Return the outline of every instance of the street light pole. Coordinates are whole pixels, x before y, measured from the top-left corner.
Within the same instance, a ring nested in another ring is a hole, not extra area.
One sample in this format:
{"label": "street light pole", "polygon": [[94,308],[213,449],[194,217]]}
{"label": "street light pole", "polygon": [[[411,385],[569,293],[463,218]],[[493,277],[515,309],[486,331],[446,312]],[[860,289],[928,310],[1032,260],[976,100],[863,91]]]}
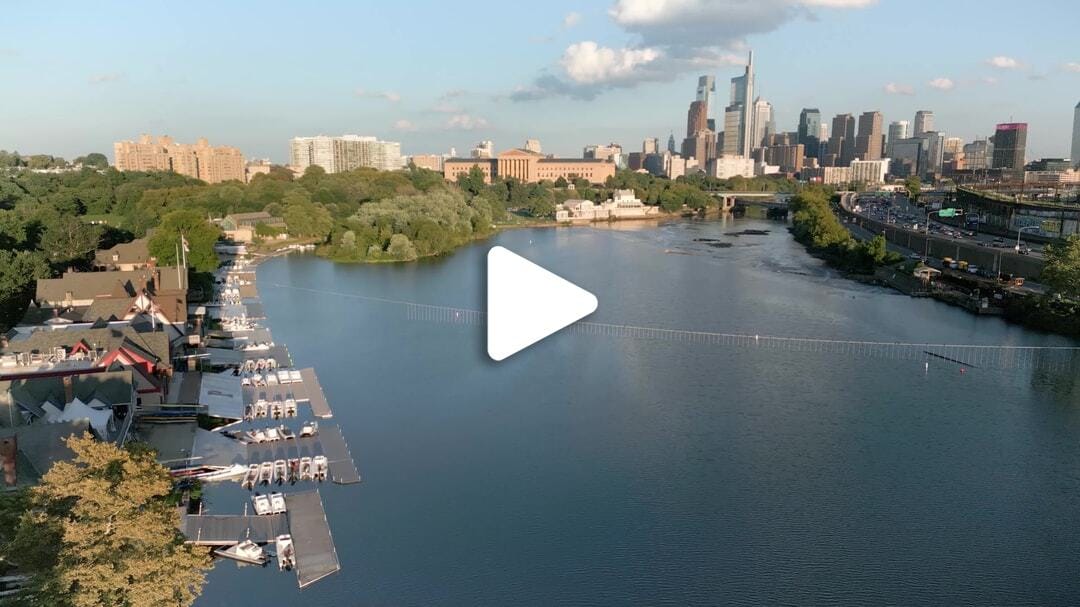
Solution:
{"label": "street light pole", "polygon": [[1024,226],[1018,228],[1017,233],[1017,243],[1014,249],[1019,254],[1021,247],[1021,235],[1024,230],[1037,230],[1041,229],[1037,226]]}

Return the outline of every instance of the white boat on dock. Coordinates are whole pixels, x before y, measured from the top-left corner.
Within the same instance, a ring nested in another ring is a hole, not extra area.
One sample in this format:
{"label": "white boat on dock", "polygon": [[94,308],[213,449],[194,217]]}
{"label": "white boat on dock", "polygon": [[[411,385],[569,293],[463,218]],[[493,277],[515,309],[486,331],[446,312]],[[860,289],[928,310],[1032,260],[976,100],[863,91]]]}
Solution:
{"label": "white boat on dock", "polygon": [[312,480],[313,476],[312,463],[312,457],[300,457],[299,468],[299,480],[303,481]]}
{"label": "white boat on dock", "polygon": [[318,431],[318,422],[313,421],[302,425],[300,432],[300,437],[309,437],[317,435]]}
{"label": "white boat on dock", "polygon": [[246,489],[251,490],[259,479],[259,464],[251,464],[247,467],[247,471],[242,481],[242,486]]}
{"label": "white boat on dock", "polygon": [[287,475],[287,465],[284,459],[274,461],[274,474],[277,484],[280,485],[285,482]]}
{"label": "white boat on dock", "polygon": [[273,463],[268,461],[260,463],[259,476],[259,484],[267,485],[272,481],[273,471]]}
{"label": "white boat on dock", "polygon": [[275,543],[276,551],[280,570],[291,570],[295,565],[295,554],[291,535],[287,534],[276,536]]}
{"label": "white boat on dock", "polygon": [[280,493],[270,493],[271,513],[276,514],[285,513],[287,509],[284,495]]}
{"label": "white boat on dock", "polygon": [[324,456],[315,456],[312,461],[313,469],[313,475],[314,479],[320,482],[324,481],[326,479],[328,471],[328,459]]}
{"label": "white boat on dock", "polygon": [[253,506],[254,510],[257,515],[265,515],[272,514],[272,506],[270,497],[265,495],[257,494],[252,497]]}
{"label": "white boat on dock", "polygon": [[271,559],[264,549],[250,540],[244,540],[244,541],[230,547],[214,550],[214,555],[235,560],[244,563],[259,565],[264,565]]}

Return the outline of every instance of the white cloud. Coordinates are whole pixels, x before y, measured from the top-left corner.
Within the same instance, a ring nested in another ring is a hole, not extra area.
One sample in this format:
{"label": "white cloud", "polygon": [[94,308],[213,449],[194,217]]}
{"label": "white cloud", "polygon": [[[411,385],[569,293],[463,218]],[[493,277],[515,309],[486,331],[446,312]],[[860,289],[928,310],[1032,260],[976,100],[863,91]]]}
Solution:
{"label": "white cloud", "polygon": [[567,77],[574,82],[582,84],[594,84],[636,77],[637,73],[661,56],[661,51],[652,48],[632,49],[614,49],[600,46],[591,40],[569,45],[560,62]]}
{"label": "white cloud", "polygon": [[399,102],[401,99],[400,95],[395,92],[389,91],[372,91],[359,88],[354,93],[357,98],[383,99],[393,103]]}
{"label": "white cloud", "polygon": [[1066,71],[1076,73],[1080,73],[1080,62],[1068,62],[1063,65],[1063,69]]}
{"label": "white cloud", "polygon": [[938,77],[928,82],[929,86],[936,89],[945,91],[955,89],[955,82],[949,78],[943,77]]}
{"label": "white cloud", "polygon": [[445,124],[445,128],[449,130],[477,130],[489,127],[488,121],[483,118],[462,113],[451,116]]}
{"label": "white cloud", "polygon": [[996,85],[998,82],[998,78],[988,76],[981,78],[981,83],[988,85]]}
{"label": "white cloud", "polygon": [[632,87],[644,82],[673,80],[683,74],[708,68],[741,65],[746,47],[745,38],[750,35],[772,31],[786,23],[800,18],[811,19],[822,10],[863,8],[876,4],[878,0],[615,0],[608,12],[612,21],[626,33],[633,36],[634,43],[620,48],[603,47],[591,41],[582,41],[567,47],[558,64],[540,73],[531,84],[517,87],[508,97],[516,101],[534,100],[559,95],[590,100],[607,89]]}
{"label": "white cloud", "polygon": [[913,87],[909,85],[890,82],[883,87],[884,93],[895,95],[914,95],[915,93]]}
{"label": "white cloud", "polygon": [[986,60],[986,64],[999,69],[1016,69],[1022,66],[1020,62],[1014,58],[1006,56],[999,55]]}
{"label": "white cloud", "polygon": [[580,24],[582,20],[581,14],[577,12],[570,12],[564,17],[563,22],[563,27],[567,29],[574,27]]}
{"label": "white cloud", "polygon": [[406,119],[400,119],[394,122],[393,129],[400,131],[408,132],[417,131],[417,126],[410,121]]}
{"label": "white cloud", "polygon": [[123,80],[124,76],[122,73],[116,72],[112,72],[110,73],[105,73],[93,75],[87,80],[91,84],[104,84],[111,83]]}

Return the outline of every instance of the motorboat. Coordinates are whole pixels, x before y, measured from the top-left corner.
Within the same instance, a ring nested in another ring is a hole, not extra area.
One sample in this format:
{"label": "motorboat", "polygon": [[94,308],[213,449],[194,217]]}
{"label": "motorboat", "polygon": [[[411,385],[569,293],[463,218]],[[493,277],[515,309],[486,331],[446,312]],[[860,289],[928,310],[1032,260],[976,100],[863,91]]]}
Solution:
{"label": "motorboat", "polygon": [[259,474],[259,464],[251,464],[247,467],[247,471],[242,482],[242,486],[250,491],[258,480]]}
{"label": "motorboat", "polygon": [[260,565],[264,565],[271,559],[264,549],[250,540],[244,540],[244,541],[230,547],[217,549],[212,553],[218,556],[235,560],[244,563]]}
{"label": "motorboat", "polygon": [[274,474],[277,484],[279,485],[283,484],[286,479],[287,473],[287,465],[284,459],[274,461]]}
{"label": "motorboat", "polygon": [[314,436],[318,434],[318,423],[314,421],[305,424],[301,428],[299,434],[301,438]]}
{"label": "motorboat", "polygon": [[282,438],[278,429],[271,427],[265,429],[265,440],[269,442],[270,441],[276,441]]}
{"label": "motorboat", "polygon": [[281,425],[277,430],[279,435],[282,440],[288,440],[295,439],[296,435],[291,429],[284,425]]}
{"label": "motorboat", "polygon": [[299,480],[303,481],[312,480],[312,476],[313,472],[312,467],[312,458],[306,456],[300,458],[299,465]]}
{"label": "motorboat", "polygon": [[289,398],[284,401],[284,409],[285,417],[296,417],[298,413],[298,407],[295,399]]}
{"label": "motorboat", "polygon": [[287,534],[276,536],[275,543],[276,551],[280,570],[291,570],[295,565],[295,554],[291,535]]}
{"label": "motorboat", "polygon": [[319,455],[321,456],[315,456],[312,461],[313,467],[313,475],[314,479],[320,482],[326,479],[328,470],[328,460],[326,456]]}
{"label": "motorboat", "polygon": [[295,484],[299,479],[299,473],[300,459],[288,459],[289,473],[289,484]]}
{"label": "motorboat", "polygon": [[267,515],[272,513],[272,507],[270,497],[265,495],[257,494],[251,497],[252,499],[254,510],[257,515]]}
{"label": "motorboat", "polygon": [[286,512],[286,504],[284,495],[280,493],[273,493],[270,495],[271,509],[272,514],[278,514]]}
{"label": "motorboat", "polygon": [[200,476],[201,480],[209,482],[217,481],[232,480],[238,478],[246,477],[246,475],[249,471],[248,467],[241,464],[235,464],[227,467],[209,472]]}
{"label": "motorboat", "polygon": [[263,485],[267,485],[271,482],[273,473],[273,463],[268,461],[260,463],[259,478],[259,483]]}

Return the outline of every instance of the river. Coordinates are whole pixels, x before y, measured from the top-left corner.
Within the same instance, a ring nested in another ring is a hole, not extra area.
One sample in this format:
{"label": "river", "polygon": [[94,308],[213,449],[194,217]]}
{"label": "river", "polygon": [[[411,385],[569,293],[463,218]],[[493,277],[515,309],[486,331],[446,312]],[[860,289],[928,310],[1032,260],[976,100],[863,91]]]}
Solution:
{"label": "river", "polygon": [[[739,219],[591,228],[511,230],[437,260],[395,265],[342,265],[305,254],[272,260],[258,268],[259,288],[276,341],[286,342],[297,364],[315,367],[364,479],[362,485],[321,487],[343,571],[300,593],[294,575],[218,563],[198,605],[447,605],[1076,604],[1080,597],[1080,388],[1076,373],[961,368],[945,361],[918,361],[572,334],[557,335],[499,364],[486,359],[481,326],[409,320],[402,306],[340,296],[344,293],[481,310],[486,249],[501,244],[597,294],[597,322],[723,332],[866,340],[1062,346],[1071,342],[930,301],[844,280],[793,242],[783,223]],[[210,508],[230,512],[239,506],[239,488],[213,488],[208,493]],[[744,229],[770,230],[764,235],[729,235]]]}

